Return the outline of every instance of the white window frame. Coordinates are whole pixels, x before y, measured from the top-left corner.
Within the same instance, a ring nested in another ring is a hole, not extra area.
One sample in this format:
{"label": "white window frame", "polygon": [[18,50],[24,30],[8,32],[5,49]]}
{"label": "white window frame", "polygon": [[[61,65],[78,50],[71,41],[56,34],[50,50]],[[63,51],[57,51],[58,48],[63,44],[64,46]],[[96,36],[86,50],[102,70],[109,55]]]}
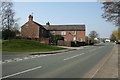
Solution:
{"label": "white window frame", "polygon": [[73,41],[76,41],[76,37],[73,37]]}
{"label": "white window frame", "polygon": [[61,35],[64,36],[66,35],[66,31],[61,31]]}

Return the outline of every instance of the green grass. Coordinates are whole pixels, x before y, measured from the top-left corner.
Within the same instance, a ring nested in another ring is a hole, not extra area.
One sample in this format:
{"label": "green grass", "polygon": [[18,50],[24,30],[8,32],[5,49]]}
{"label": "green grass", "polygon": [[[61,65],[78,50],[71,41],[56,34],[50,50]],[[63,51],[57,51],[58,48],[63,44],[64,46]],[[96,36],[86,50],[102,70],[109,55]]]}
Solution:
{"label": "green grass", "polygon": [[2,51],[16,52],[45,52],[59,50],[64,49],[59,47],[47,45],[41,43],[37,41],[29,40],[21,40],[17,39],[19,40],[4,41],[2,43]]}

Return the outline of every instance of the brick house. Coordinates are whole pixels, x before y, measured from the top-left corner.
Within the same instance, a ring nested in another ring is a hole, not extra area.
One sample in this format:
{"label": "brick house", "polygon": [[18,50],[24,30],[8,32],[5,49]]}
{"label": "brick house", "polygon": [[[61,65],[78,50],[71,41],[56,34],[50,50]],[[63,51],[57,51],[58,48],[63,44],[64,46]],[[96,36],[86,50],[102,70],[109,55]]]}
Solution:
{"label": "brick house", "polygon": [[85,25],[50,25],[50,23],[46,23],[46,24],[45,28],[53,35],[62,35],[64,37],[64,41],[74,41],[85,42],[85,34],[86,36],[85,31]]}
{"label": "brick house", "polygon": [[49,35],[47,31],[43,26],[38,23],[34,21],[33,20],[33,16],[31,15],[29,15],[29,19],[28,22],[25,23],[21,28],[21,34],[22,38],[30,39],[41,40],[45,38],[48,38],[49,36]]}
{"label": "brick house", "polygon": [[45,41],[47,39],[47,44],[51,42],[48,42],[49,41],[54,39],[51,39],[51,36],[60,35],[65,39],[63,41],[67,42],[71,42],[71,41],[75,42],[77,41],[81,42],[85,42],[85,34],[86,36],[85,31],[85,25],[50,25],[49,21],[48,23],[45,24],[47,25],[41,25],[38,23],[34,21],[33,20],[33,16],[31,15],[29,15],[29,18],[28,22],[25,23],[21,28],[21,34],[22,38],[33,39],[39,40],[41,41]]}

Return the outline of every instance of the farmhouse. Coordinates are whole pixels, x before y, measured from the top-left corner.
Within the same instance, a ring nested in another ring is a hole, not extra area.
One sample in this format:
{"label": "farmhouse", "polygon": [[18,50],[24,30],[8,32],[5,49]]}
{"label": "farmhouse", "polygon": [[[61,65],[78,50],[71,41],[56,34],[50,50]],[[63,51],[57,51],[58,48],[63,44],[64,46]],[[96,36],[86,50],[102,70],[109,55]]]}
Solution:
{"label": "farmhouse", "polygon": [[64,41],[74,41],[85,42],[85,25],[50,25],[49,21],[48,24],[47,22],[45,27],[47,31],[48,30],[52,35],[60,35],[64,37]]}
{"label": "farmhouse", "polygon": [[31,15],[29,15],[29,19],[28,22],[25,23],[21,28],[21,34],[22,38],[32,39],[41,40],[43,38],[48,38],[49,36],[48,32],[47,31],[42,25],[34,21],[33,20],[33,16]]}
{"label": "farmhouse", "polygon": [[33,39],[43,41],[47,40],[45,39],[49,40],[49,44],[54,38],[54,36],[59,35],[63,37],[63,41],[68,42],[77,42],[75,41],[81,42],[85,42],[85,36],[86,36],[85,32],[86,34],[85,29],[85,25],[51,25],[48,21],[48,23],[45,24],[47,25],[42,25],[34,21],[33,20],[33,16],[31,15],[29,15],[29,19],[28,22],[25,23],[21,28],[21,34],[22,38]]}

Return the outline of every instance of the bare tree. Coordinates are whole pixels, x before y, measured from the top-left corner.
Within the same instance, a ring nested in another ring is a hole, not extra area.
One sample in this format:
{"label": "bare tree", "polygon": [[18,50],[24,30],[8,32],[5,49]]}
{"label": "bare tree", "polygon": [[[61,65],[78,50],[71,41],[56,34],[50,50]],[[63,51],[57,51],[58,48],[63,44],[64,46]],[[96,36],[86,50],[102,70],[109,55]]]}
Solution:
{"label": "bare tree", "polygon": [[102,15],[103,18],[107,20],[105,21],[109,21],[115,23],[115,25],[119,27],[120,29],[120,1],[116,2],[103,2],[103,7],[101,8],[105,11],[104,12]]}
{"label": "bare tree", "polygon": [[6,28],[4,29],[9,29],[10,31],[10,29],[13,25],[15,21],[14,16],[15,13],[12,8],[13,7],[13,3],[11,2],[2,2],[1,8],[2,14],[1,13],[2,17],[1,15],[2,19],[2,25],[3,29]]}
{"label": "bare tree", "polygon": [[1,11],[2,2],[0,0],[0,31],[2,31],[2,9]]}
{"label": "bare tree", "polygon": [[15,21],[14,17],[15,13],[13,9],[13,3],[11,2],[1,2],[0,11],[1,9],[1,16],[0,14],[1,18],[1,23],[2,31],[7,31],[7,34],[2,37],[7,36],[8,36],[9,41],[11,37],[11,34],[10,34],[13,26],[15,22]]}

